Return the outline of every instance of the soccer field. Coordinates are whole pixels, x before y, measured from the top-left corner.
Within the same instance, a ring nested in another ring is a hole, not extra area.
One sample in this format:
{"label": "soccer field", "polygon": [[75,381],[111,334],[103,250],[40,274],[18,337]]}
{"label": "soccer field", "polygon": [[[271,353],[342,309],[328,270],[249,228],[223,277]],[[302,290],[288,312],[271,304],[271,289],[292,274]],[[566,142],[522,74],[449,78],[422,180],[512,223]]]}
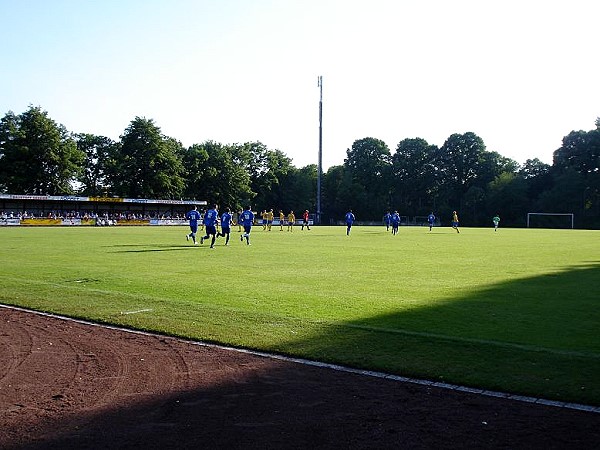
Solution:
{"label": "soccer field", "polygon": [[227,248],[221,238],[214,249],[189,244],[184,237],[189,229],[181,227],[41,228],[0,228],[0,302],[141,329],[427,379],[574,402],[600,405],[600,243],[599,231],[567,230],[464,228],[459,235],[449,228],[402,227],[396,237],[381,227],[354,227],[349,238],[342,227],[314,227],[309,231],[265,231],[254,226],[251,247],[241,243],[236,232]]}

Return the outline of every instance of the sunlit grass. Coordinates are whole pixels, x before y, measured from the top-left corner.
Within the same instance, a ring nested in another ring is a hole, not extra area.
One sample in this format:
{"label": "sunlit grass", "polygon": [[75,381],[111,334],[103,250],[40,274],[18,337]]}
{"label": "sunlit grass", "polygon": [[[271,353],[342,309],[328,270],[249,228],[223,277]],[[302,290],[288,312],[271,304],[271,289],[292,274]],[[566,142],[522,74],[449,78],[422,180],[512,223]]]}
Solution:
{"label": "sunlit grass", "polygon": [[94,320],[177,335],[409,375],[573,401],[600,404],[600,361],[599,314],[600,270],[600,241],[598,231],[579,230],[463,229],[459,235],[449,228],[404,228],[394,237],[382,227],[355,227],[348,238],[341,227],[314,227],[309,231],[262,231],[262,227],[254,227],[251,247],[241,243],[236,233],[227,248],[220,239],[215,249],[191,246],[184,238],[187,229],[181,227],[91,228],[0,228],[0,298],[2,302]]}

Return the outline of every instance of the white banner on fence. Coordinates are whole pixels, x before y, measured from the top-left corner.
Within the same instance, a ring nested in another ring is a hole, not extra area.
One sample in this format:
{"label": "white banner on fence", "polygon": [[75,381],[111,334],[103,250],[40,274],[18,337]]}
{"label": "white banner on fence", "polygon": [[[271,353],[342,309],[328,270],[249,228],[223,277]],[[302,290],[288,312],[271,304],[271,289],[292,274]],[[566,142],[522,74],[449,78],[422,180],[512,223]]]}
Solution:
{"label": "white banner on fence", "polygon": [[18,218],[7,218],[5,219],[0,219],[0,226],[19,226],[20,224],[20,219]]}

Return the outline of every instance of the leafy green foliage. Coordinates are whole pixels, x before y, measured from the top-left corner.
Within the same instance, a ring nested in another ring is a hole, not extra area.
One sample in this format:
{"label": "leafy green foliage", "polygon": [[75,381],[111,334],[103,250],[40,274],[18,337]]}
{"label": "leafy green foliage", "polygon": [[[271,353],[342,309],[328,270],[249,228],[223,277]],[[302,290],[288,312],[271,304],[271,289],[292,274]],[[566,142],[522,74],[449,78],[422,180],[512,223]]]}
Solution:
{"label": "leafy green foliage", "polygon": [[135,198],[156,198],[160,199],[177,198],[182,194],[184,184],[182,163],[179,157],[181,150],[181,144],[175,140],[162,135],[160,128],[156,126],[152,120],[136,117],[130,124],[121,138],[121,145],[114,162],[117,169],[111,173],[111,180],[115,194],[121,196]]}
{"label": "leafy green foliage", "polygon": [[73,183],[81,169],[84,156],[77,146],[74,140],[70,138],[66,129],[49,118],[47,113],[36,107],[31,106],[27,111],[17,116],[10,112],[0,121],[0,184],[5,190],[16,193],[53,195],[74,193]]}

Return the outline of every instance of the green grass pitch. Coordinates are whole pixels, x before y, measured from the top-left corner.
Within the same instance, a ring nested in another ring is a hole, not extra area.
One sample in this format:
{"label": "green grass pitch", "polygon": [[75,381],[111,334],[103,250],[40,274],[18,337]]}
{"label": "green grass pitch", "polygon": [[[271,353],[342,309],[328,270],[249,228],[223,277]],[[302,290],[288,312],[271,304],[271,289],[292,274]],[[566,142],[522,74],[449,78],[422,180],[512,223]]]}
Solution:
{"label": "green grass pitch", "polygon": [[600,231],[566,230],[464,228],[459,235],[450,228],[402,227],[396,237],[381,227],[354,227],[348,238],[343,227],[313,227],[309,232],[296,227],[292,233],[275,228],[269,232],[254,226],[250,247],[240,242],[236,226],[229,247],[219,238],[215,250],[185,242],[186,227],[37,228],[9,227],[0,228],[0,302],[112,324],[391,373],[564,401],[600,405]]}

